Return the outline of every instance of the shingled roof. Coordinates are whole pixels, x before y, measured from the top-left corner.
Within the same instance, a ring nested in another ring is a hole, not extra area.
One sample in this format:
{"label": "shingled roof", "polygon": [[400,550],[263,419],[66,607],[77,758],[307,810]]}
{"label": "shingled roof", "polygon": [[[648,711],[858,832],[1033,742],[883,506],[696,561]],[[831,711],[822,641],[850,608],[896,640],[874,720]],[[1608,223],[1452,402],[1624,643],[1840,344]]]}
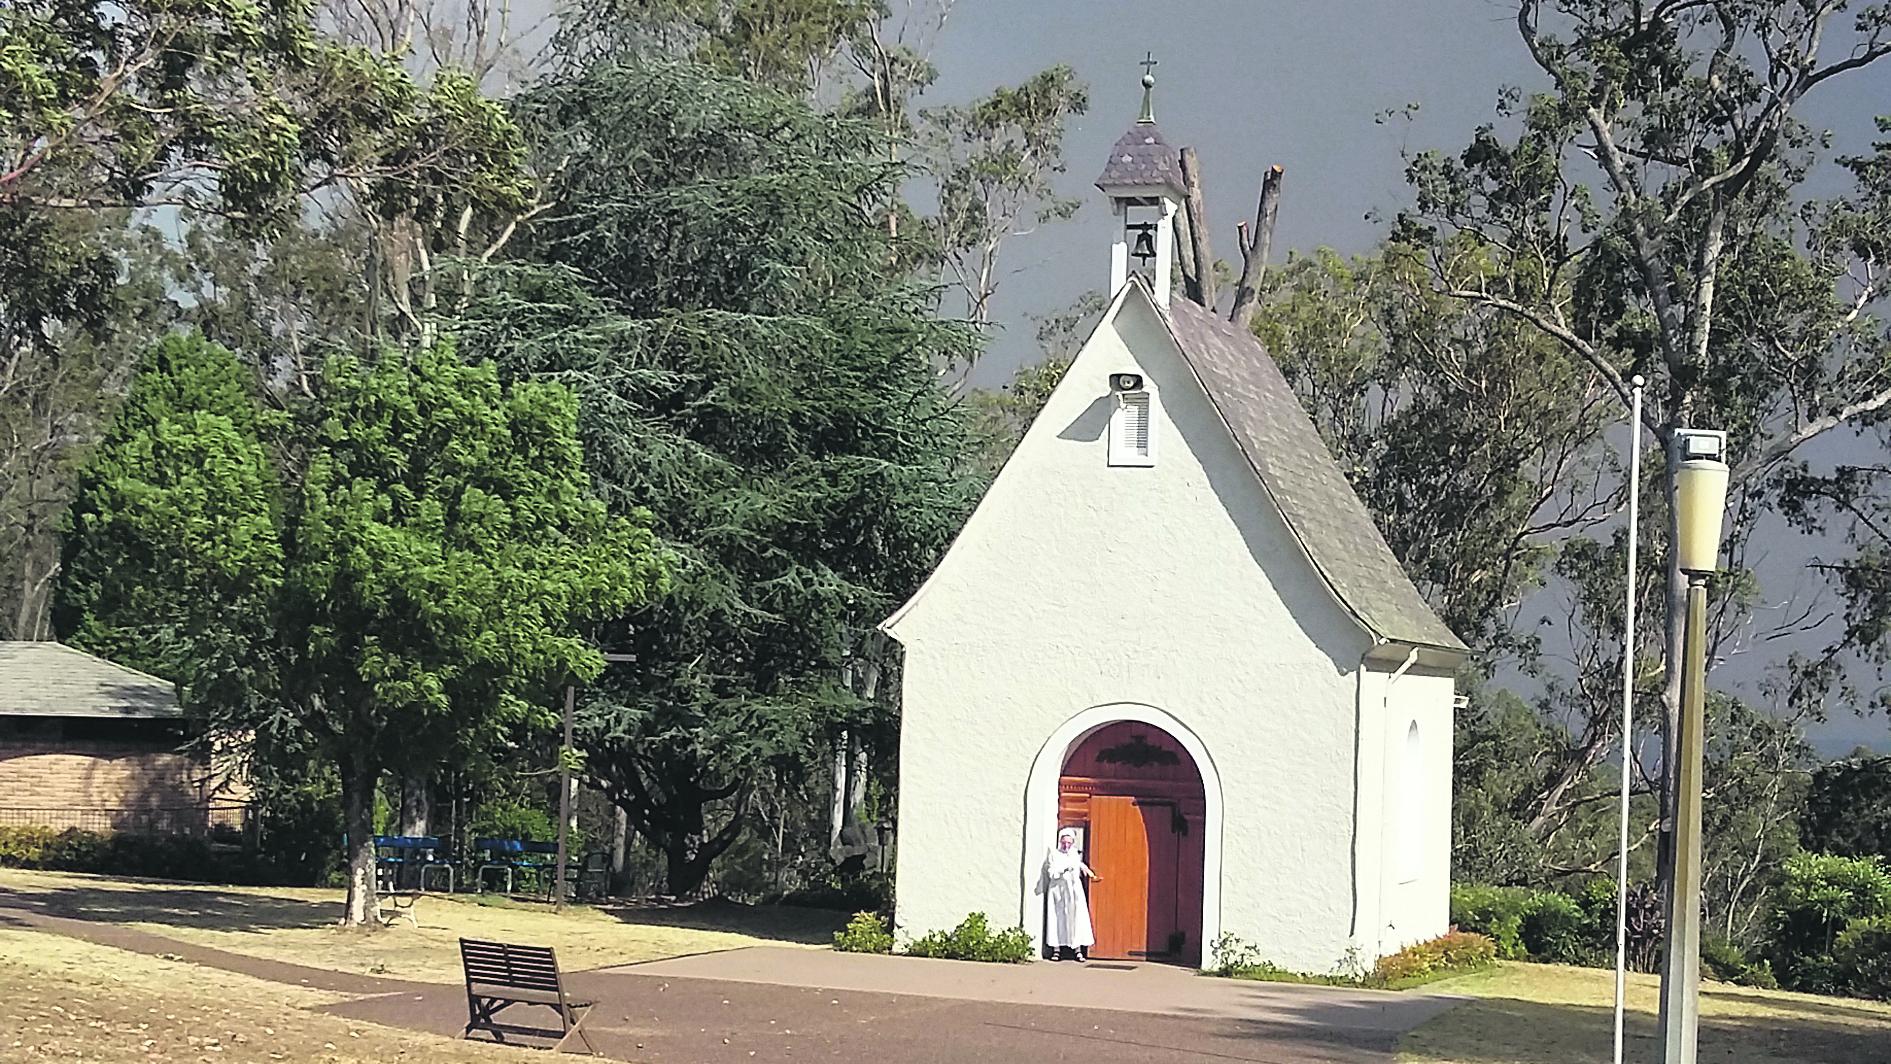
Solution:
{"label": "shingled roof", "polygon": [[1122,188],[1168,189],[1180,196],[1184,190],[1179,168],[1179,153],[1169,145],[1153,121],[1138,121],[1125,132],[1113,146],[1104,170],[1096,181],[1097,187],[1106,192]]}
{"label": "shingled roof", "polygon": [[178,718],[182,716],[172,683],[55,642],[0,641],[0,716],[73,717],[135,719]]}
{"label": "shingled roof", "polygon": [[1169,309],[1169,323],[1177,345],[1288,525],[1333,593],[1370,633],[1384,641],[1463,652],[1466,648],[1424,601],[1332,457],[1277,365],[1255,337],[1187,299],[1175,299]]}

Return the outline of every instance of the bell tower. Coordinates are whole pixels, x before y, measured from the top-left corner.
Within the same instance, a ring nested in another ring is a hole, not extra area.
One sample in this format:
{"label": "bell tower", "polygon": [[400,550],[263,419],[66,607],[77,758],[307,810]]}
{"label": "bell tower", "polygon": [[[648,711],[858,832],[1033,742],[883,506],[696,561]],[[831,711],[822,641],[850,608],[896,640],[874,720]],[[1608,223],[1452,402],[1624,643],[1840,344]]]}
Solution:
{"label": "bell tower", "polygon": [[1152,55],[1144,60],[1143,101],[1139,118],[1116,142],[1096,185],[1109,199],[1118,230],[1111,252],[1110,293],[1113,297],[1127,282],[1132,269],[1141,272],[1149,282],[1158,304],[1166,309],[1170,302],[1175,245],[1174,218],[1184,196],[1177,151],[1167,143],[1155,123],[1153,97],[1155,60]]}

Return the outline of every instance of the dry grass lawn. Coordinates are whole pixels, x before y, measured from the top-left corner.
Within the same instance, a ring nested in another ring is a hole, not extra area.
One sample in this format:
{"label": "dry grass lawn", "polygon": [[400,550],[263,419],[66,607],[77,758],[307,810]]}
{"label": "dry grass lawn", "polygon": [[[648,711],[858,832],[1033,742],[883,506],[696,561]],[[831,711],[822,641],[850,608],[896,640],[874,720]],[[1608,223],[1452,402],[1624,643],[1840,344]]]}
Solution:
{"label": "dry grass lawn", "polygon": [[338,995],[288,986],[23,929],[0,927],[0,1059],[12,1063],[82,1060],[110,1064],[158,1062],[240,1064],[380,1064],[391,1061],[436,1064],[518,1064],[520,1050],[394,1030],[304,1010],[341,1000]]}
{"label": "dry grass lawn", "polygon": [[[1466,995],[1472,999],[1409,1034],[1402,1045],[1401,1060],[1414,1064],[1585,1064],[1612,1060],[1613,978],[1612,971],[1542,965],[1506,963],[1491,971],[1428,985],[1426,993]],[[1891,1061],[1891,1005],[1708,983],[1703,993],[1699,1060],[1719,1064],[1862,1064]],[[1654,976],[1630,975],[1625,1059],[1638,1064],[1654,1064],[1662,1057],[1657,1028],[1658,982]]]}
{"label": "dry grass lawn", "polygon": [[457,940],[463,936],[554,946],[564,969],[578,970],[752,945],[827,942],[841,921],[835,913],[740,907],[618,908],[568,907],[562,914],[535,903],[483,904],[468,897],[431,895],[417,901],[418,928],[403,920],[373,933],[343,932],[336,927],[342,908],[342,891],[328,889],[215,887],[59,873],[0,870],[0,892],[9,904],[57,915],[120,925],[234,953],[354,974],[371,974],[423,982],[458,983],[461,977]]}

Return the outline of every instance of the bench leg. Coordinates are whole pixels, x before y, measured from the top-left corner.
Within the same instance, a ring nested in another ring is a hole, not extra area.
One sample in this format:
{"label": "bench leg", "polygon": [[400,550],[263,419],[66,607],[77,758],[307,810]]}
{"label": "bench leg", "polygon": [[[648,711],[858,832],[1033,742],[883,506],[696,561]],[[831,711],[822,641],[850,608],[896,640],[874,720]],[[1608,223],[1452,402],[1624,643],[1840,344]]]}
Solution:
{"label": "bench leg", "polygon": [[584,1045],[588,1055],[595,1056],[599,1055],[595,1047],[590,1042],[581,1025],[592,1007],[592,1005],[573,1006],[569,1011],[561,1010],[561,1017],[565,1023],[565,1033],[554,1047],[555,1052],[564,1050],[568,1041],[575,1036]]}
{"label": "bench leg", "polygon": [[476,1029],[490,1032],[496,1042],[504,1043],[504,1034],[497,1026],[494,1017],[497,1011],[505,1005],[499,1001],[492,999],[481,999],[468,994],[469,1020],[462,1032],[462,1039],[469,1038]]}

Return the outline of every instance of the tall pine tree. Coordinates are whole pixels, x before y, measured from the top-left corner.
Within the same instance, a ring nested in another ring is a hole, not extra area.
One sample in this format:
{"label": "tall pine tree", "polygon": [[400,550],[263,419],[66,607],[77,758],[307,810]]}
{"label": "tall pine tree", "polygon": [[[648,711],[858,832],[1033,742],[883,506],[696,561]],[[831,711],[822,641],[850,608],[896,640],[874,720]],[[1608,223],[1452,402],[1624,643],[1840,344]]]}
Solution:
{"label": "tall pine tree", "polygon": [[672,595],[622,617],[611,649],[634,653],[636,663],[610,668],[586,698],[580,722],[589,771],[628,813],[636,830],[666,855],[670,890],[689,893],[740,834],[759,782],[821,764],[835,732],[885,718],[850,676],[859,673],[874,624],[919,582],[967,510],[971,497],[965,425],[938,383],[938,369],[970,351],[971,332],[934,316],[935,295],[907,284],[890,265],[902,260],[876,214],[899,182],[872,125],[818,113],[802,100],[693,66],[600,66],[542,87],[521,101],[521,120],[558,176],[549,193],[559,204],[516,243],[521,258],[491,271],[462,333],[466,349],[517,376],[565,380],[581,393],[581,430],[600,492],[616,506],[646,505],[680,558]]}

